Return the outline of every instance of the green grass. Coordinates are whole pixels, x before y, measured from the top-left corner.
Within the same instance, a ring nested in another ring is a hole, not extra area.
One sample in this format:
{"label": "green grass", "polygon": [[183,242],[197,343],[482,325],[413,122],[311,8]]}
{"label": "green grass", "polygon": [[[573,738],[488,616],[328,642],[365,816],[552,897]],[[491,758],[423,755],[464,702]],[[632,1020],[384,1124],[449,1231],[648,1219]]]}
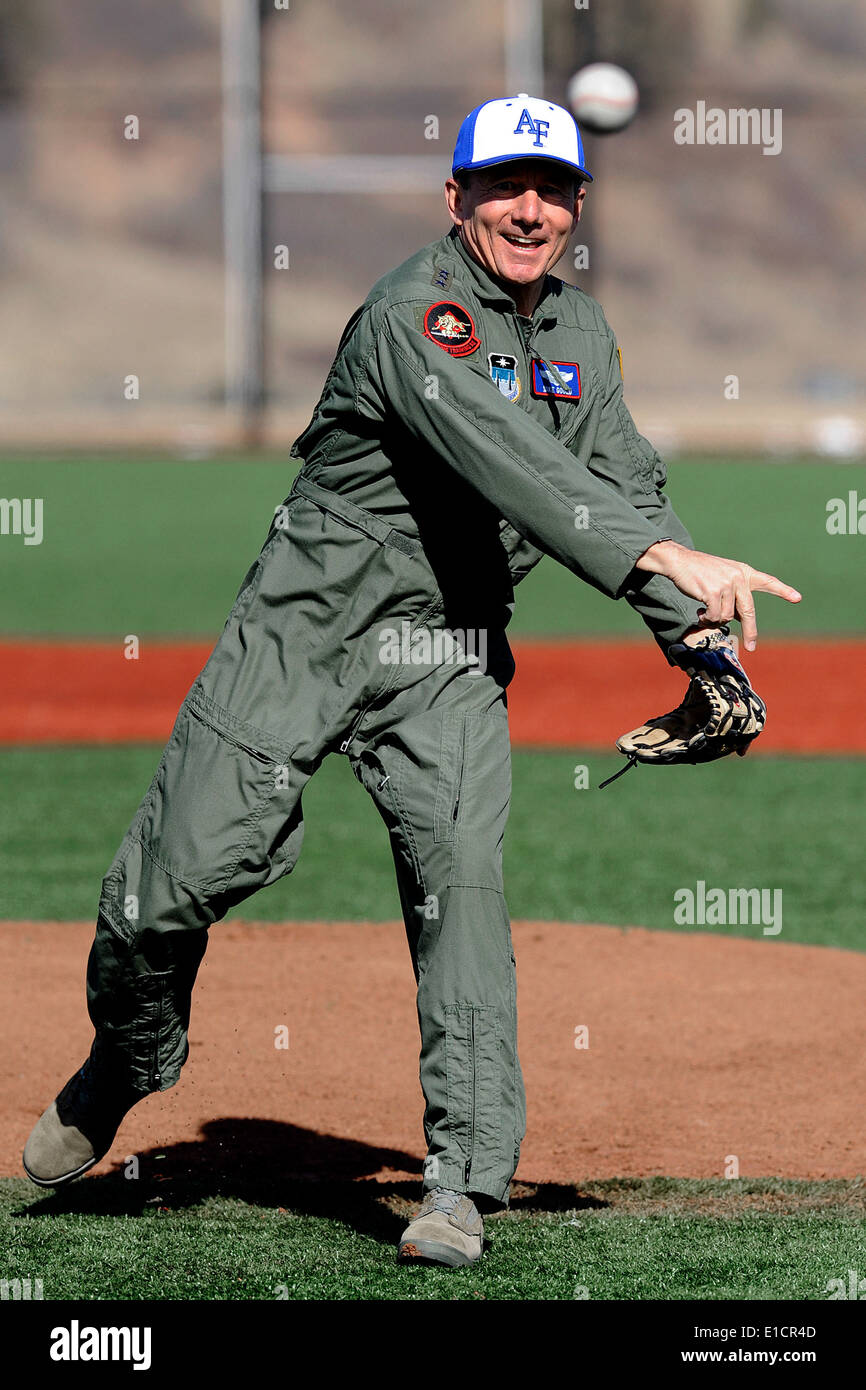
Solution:
{"label": "green grass", "polygon": [[[783,925],[778,937],[764,937],[761,925],[694,928],[767,940],[796,941],[863,950],[866,903],[860,839],[851,829],[860,823],[866,786],[866,761],[820,758],[727,760],[698,769],[637,769],[601,794],[594,788],[619,762],[613,753],[514,751],[514,795],[505,851],[506,887],[513,917],[636,925],[675,930],[673,892],[703,879],[708,886],[782,889]],[[158,746],[102,748],[17,748],[0,751],[0,775],[5,791],[0,810],[0,918],[88,919],[94,914],[100,881],[159,759]],[[341,758],[329,757],[303,797],[307,834],[297,871],[249,900],[233,915],[264,920],[390,920],[400,915],[387,838],[373,806]],[[575,766],[588,766],[591,790],[574,790]]]}
{"label": "green grass", "polygon": [[[865,538],[860,535],[829,536],[825,530],[827,500],[847,496],[850,489],[866,498],[866,467],[810,462],[777,463],[704,459],[671,464],[667,492],[699,549],[745,561],[794,585],[803,595],[803,602],[795,606],[767,595],[757,595],[758,632],[793,636],[862,633],[866,628],[866,611],[861,600]],[[642,635],[645,627],[624,601],[615,604],[575,580],[563,567],[546,558],[518,589],[513,631],[529,635],[567,636],[576,634]]]}
{"label": "green grass", "polygon": [[[198,462],[153,458],[82,458],[0,461],[0,496],[44,498],[44,539],[40,546],[25,546],[20,537],[3,537],[0,547],[0,585],[4,594],[3,630],[7,634],[98,635],[217,635],[243,576],[263,541],[274,508],[289,492],[295,464],[287,458],[228,458]],[[866,497],[866,467],[809,461],[785,463],[704,459],[671,464],[668,493],[700,548],[747,560],[794,583],[805,595],[798,609],[770,597],[759,598],[759,622],[764,633],[841,633],[865,631],[861,599],[864,537],[826,534],[826,501],[854,490]],[[611,603],[554,562],[545,559],[520,587],[513,628],[515,635],[641,634],[644,626],[625,603]]]}
{"label": "green grass", "polygon": [[18,460],[0,463],[0,496],[44,498],[44,538],[40,546],[25,546],[20,538],[4,537],[0,550],[0,584],[4,593],[3,629],[5,633],[68,635],[218,635],[247,568],[264,541],[274,509],[289,492],[296,464],[287,460],[223,459],[193,462],[141,457],[137,459]]}
{"label": "green grass", "polygon": [[25,1179],[0,1181],[0,1268],[4,1278],[42,1278],[45,1299],[418,1300],[685,1300],[827,1300],[830,1279],[847,1279],[849,1269],[863,1271],[866,1204],[862,1180],[823,1182],[767,1180],[614,1180],[574,1186],[517,1186],[512,1211],[486,1220],[487,1251],[479,1265],[457,1270],[397,1266],[394,1246],[416,1199],[415,1183],[272,1181],[268,1190],[235,1192],[230,1180],[184,1175],[158,1182],[143,1176],[136,1182],[115,1175],[86,1179],[58,1197],[38,1193]]}
{"label": "green grass", "polygon": [[[141,1178],[89,1178],[55,1198],[20,1179],[0,1179],[0,1278],[43,1278],[45,1299],[576,1300],[825,1300],[830,1280],[866,1273],[866,1192],[862,1179],[839,1182],[636,1180],[517,1187],[512,1212],[486,1221],[489,1249],[480,1266],[459,1270],[397,1267],[393,1248],[417,1197],[417,1184],[307,1180],[285,1153],[250,1162],[245,1143],[226,1140],[228,1131],[257,1122],[222,1120],[194,1146],[198,1162],[190,1168],[188,1146],[140,1155]],[[782,888],[785,915],[780,936],[765,938],[759,926],[699,930],[862,950],[866,898],[859,845],[866,761],[824,758],[728,760],[707,769],[636,770],[603,794],[573,788],[575,764],[587,764],[592,789],[619,764],[615,754],[515,751],[514,796],[504,863],[513,916],[675,929],[673,891],[702,879],[710,886]],[[180,635],[216,637],[276,505],[288,493],[294,466],[286,459],[185,460],[16,459],[0,464],[0,497],[43,497],[46,539],[37,548],[3,536],[0,550],[4,634],[71,636]],[[672,465],[669,493],[700,547],[746,559],[796,584],[806,596],[801,609],[758,598],[762,633],[863,633],[861,537],[828,537],[824,523],[828,498],[866,492],[866,468],[823,463],[703,460]],[[93,918],[101,878],[159,758],[159,747],[10,748],[0,751],[0,917]],[[385,920],[399,915],[385,830],[343,760],[329,759],[305,795],[306,840],[297,872],[247,902],[236,915],[260,919]],[[643,626],[625,604],[612,604],[549,560],[521,585],[512,631],[521,636],[640,635]],[[359,1155],[360,1177],[380,1166],[378,1154]]]}

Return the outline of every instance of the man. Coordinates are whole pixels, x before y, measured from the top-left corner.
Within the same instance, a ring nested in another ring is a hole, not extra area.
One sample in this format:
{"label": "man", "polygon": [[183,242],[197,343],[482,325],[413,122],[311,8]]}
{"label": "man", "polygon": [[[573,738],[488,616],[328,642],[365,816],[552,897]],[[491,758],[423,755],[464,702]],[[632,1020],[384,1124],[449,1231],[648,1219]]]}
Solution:
{"label": "man", "polygon": [[380,281],[347,326],[312,420],[291,451],[303,466],[241,588],[216,648],[185,699],[155,777],[104,879],[88,973],[88,1004],[96,1035],[89,1059],[38,1122],[23,1156],[33,1181],[54,1187],[86,1171],[109,1147],[123,1114],[144,1094],[174,1085],[186,1058],[190,995],[210,925],[255,891],[293,869],[302,844],[302,790],[328,752],[343,752],[375,801],[389,831],[418,994],[426,1156],[421,1211],[401,1238],[400,1255],[454,1265],[475,1261],[483,1249],[482,1212],[505,1208],[525,1128],[524,1089],[516,1047],[515,963],[502,883],[502,843],[511,790],[506,688],[515,670],[505,634],[517,583],[545,552],[612,598],[626,597],[664,649],[739,617],[749,649],[755,644],[753,588],[797,601],[795,590],[742,564],[697,552],[663,494],[664,468],[623,405],[618,347],[597,303],[550,275],[579,219],[589,175],[574,119],[548,101],[522,96],[483,103],[462,124],[445,193],[453,229]]}

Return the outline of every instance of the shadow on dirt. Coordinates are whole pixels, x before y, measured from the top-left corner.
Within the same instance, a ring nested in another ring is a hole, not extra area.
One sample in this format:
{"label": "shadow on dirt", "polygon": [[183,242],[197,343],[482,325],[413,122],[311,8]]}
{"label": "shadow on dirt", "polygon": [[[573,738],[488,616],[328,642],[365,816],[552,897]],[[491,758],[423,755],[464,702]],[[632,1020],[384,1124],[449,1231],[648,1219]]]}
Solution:
{"label": "shadow on dirt", "polygon": [[[140,1215],[149,1209],[184,1210],[216,1197],[293,1213],[333,1218],[383,1241],[396,1241],[421,1198],[421,1178],[418,1157],[396,1149],[383,1148],[281,1122],[243,1118],[223,1118],[206,1123],[198,1140],[175,1144],[122,1158],[110,1174],[83,1178],[18,1210],[20,1217],[76,1213],[92,1215]],[[608,1206],[604,1199],[582,1195],[574,1185],[514,1183],[510,1210],[552,1212]],[[373,1179],[385,1169],[401,1173],[418,1171],[417,1180]]]}

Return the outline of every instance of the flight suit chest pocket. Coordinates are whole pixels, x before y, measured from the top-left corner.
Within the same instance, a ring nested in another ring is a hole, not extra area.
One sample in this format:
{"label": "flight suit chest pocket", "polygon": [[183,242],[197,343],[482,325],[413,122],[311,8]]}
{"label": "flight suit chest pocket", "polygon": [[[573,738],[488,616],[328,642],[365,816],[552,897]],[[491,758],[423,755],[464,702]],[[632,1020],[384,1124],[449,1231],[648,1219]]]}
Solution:
{"label": "flight suit chest pocket", "polygon": [[[554,395],[545,396],[544,401],[552,415],[555,435],[559,442],[568,447],[573,443],[582,428],[595,402],[600,400],[598,374],[592,366],[588,366],[581,371],[580,382],[580,397],[576,400]],[[581,370],[576,363],[575,370]]]}

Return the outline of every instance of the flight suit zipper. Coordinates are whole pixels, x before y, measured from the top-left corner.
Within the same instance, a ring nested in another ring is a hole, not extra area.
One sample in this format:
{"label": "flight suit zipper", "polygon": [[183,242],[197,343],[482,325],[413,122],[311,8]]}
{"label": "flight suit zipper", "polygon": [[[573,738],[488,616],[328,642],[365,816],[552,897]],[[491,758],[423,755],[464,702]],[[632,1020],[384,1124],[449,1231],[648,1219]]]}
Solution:
{"label": "flight suit zipper", "polygon": [[474,1142],[476,1093],[476,1067],[474,1022],[475,1016],[475,1010],[471,1007],[470,1012],[470,1118],[468,1152],[465,1168],[464,1181],[468,1184],[470,1175]]}
{"label": "flight suit zipper", "polygon": [[[339,752],[347,753],[360,726],[369,711],[390,691],[396,677],[396,667],[394,671],[385,684],[378,692],[360,711],[353,722],[349,731],[339,745]],[[422,612],[416,621],[420,626],[437,605],[436,599]]]}
{"label": "flight suit zipper", "polygon": [[[569,387],[557,368],[547,361],[533,346],[535,326],[532,321],[526,322],[520,315],[515,315],[521,334],[528,358],[527,372],[531,373],[533,359],[537,359],[541,364],[550,378],[561,388],[567,392]],[[531,380],[530,382],[530,395],[531,393]]]}
{"label": "flight suit zipper", "polygon": [[160,1031],[162,1024],[165,987],[164,982],[160,981],[157,998],[154,1025],[154,1036],[151,1061],[151,1075],[150,1079],[152,1088],[158,1088],[161,1080],[161,1074],[158,1069],[159,1061],[159,1045]]}
{"label": "flight suit zipper", "polygon": [[532,397],[532,384],[531,377],[533,360],[538,360],[544,368],[549,377],[564,391],[568,391],[568,384],[562,377],[558,369],[554,367],[539,353],[533,349],[534,324],[515,312],[513,317],[518,329],[519,335],[524,351],[524,368],[526,375],[527,387],[526,394],[521,396],[526,410]]}
{"label": "flight suit zipper", "polygon": [[452,826],[456,826],[459,811],[465,764],[466,748],[466,728],[464,719],[460,748],[460,754],[455,785],[455,797],[452,816]]}
{"label": "flight suit zipper", "polygon": [[518,331],[518,336],[523,349],[523,359],[525,390],[521,392],[520,403],[524,409],[528,410],[531,397],[531,363],[530,356],[531,324],[526,322],[524,318],[515,312],[513,318]]}
{"label": "flight suit zipper", "polygon": [[354,722],[348,734],[340,744],[339,749],[342,754],[347,752],[364,717],[367,711],[365,707],[358,716]]}

